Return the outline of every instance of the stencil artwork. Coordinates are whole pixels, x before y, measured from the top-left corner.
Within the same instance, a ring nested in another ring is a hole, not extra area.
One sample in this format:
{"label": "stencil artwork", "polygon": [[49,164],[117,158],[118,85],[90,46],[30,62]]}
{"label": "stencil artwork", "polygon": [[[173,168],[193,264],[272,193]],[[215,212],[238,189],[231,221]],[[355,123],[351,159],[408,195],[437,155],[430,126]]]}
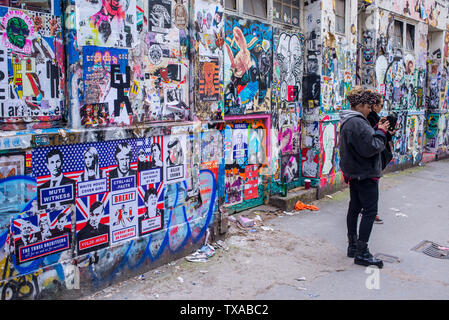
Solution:
{"label": "stencil artwork", "polygon": [[77,42],[79,46],[92,45],[110,47],[129,48],[133,46],[137,40],[136,17],[136,4],[135,0],[104,0],[98,1],[78,0],[75,2],[77,27]]}
{"label": "stencil artwork", "polygon": [[224,79],[225,96],[224,98],[225,106],[225,114],[233,115],[260,112],[269,112],[271,103],[272,46],[272,30],[271,26],[255,21],[229,16],[225,20],[224,37],[225,44],[224,65],[225,74]]}
{"label": "stencil artwork", "polygon": [[46,13],[40,13],[3,7],[0,7],[0,18],[2,29],[1,38],[2,48],[0,48],[0,116],[3,121],[15,122],[20,121],[39,121],[60,120],[64,105],[64,88],[65,84],[64,53],[60,18]]}
{"label": "stencil artwork", "polygon": [[161,33],[167,33],[171,27],[172,19],[171,15],[172,13],[171,4],[171,0],[149,0],[148,4],[149,6],[149,15],[148,19],[149,31]]}

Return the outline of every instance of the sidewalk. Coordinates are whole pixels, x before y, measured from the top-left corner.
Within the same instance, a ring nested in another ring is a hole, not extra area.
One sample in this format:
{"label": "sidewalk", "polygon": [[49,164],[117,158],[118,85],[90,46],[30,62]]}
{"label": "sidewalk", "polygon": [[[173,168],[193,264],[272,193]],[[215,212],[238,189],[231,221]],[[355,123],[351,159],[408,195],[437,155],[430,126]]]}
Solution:
{"label": "sidewalk", "polygon": [[348,202],[348,188],[313,203],[320,211],[302,211],[287,214],[273,207],[263,206],[233,216],[237,218],[242,214],[252,218],[256,217],[256,227],[241,228],[233,221],[223,246],[216,246],[215,253],[207,262],[190,262],[183,258],[140,276],[112,286],[94,294],[82,298],[81,300],[141,299],[150,300],[164,299],[213,300],[244,299],[255,300],[274,299],[449,299],[448,259],[439,259],[411,249],[425,239],[449,248],[449,160],[430,163],[404,171],[389,174],[381,179],[379,213],[385,224],[374,226],[369,248],[373,254],[382,253],[398,257],[401,262],[385,262],[383,270],[376,270],[354,265],[352,259],[346,257],[346,232],[345,219]]}

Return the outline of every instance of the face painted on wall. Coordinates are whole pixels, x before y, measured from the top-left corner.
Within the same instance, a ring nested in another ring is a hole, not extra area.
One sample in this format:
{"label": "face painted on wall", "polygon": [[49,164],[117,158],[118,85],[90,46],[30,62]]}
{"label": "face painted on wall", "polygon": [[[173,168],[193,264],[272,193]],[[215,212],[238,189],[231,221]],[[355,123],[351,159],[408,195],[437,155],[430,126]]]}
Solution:
{"label": "face painted on wall", "polygon": [[117,15],[117,13],[121,5],[119,0],[105,0],[104,2],[104,6],[109,15],[113,16]]}
{"label": "face painted on wall", "polygon": [[26,43],[26,40],[30,32],[30,31],[27,24],[26,24],[24,20],[18,17],[14,17],[10,19],[9,18],[6,29],[7,36],[10,42],[14,45],[20,48],[24,47]]}

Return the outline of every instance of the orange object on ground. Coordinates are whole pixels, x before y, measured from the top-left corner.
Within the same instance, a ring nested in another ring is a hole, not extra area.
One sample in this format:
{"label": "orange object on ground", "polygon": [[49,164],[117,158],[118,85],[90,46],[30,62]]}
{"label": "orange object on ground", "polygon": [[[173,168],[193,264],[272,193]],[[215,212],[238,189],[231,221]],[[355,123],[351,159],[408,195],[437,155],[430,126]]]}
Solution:
{"label": "orange object on ground", "polygon": [[307,205],[300,201],[297,201],[295,205],[295,210],[311,210],[315,211],[319,210],[319,208],[313,205]]}

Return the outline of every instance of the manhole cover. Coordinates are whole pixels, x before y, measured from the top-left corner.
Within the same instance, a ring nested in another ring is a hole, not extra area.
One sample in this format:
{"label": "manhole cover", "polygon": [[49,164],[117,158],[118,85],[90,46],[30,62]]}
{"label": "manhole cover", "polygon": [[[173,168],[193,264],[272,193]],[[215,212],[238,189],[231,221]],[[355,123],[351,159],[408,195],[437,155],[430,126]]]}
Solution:
{"label": "manhole cover", "polygon": [[425,254],[432,257],[442,259],[449,259],[449,247],[442,246],[438,244],[431,241],[425,240],[424,240],[417,245],[413,248],[411,250],[424,253]]}
{"label": "manhole cover", "polygon": [[377,259],[379,259],[385,262],[394,263],[400,262],[400,259],[398,257],[382,253],[377,253],[373,256]]}

